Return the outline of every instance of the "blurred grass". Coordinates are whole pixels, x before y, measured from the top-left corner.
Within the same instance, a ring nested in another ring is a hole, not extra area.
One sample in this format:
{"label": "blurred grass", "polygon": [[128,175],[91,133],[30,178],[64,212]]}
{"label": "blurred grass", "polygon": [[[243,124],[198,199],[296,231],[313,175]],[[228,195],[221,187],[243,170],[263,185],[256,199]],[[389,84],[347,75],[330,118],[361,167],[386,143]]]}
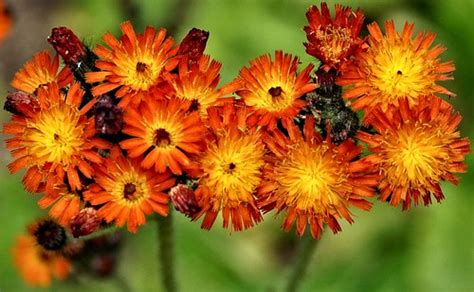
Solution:
{"label": "blurred grass", "polygon": [[[300,291],[474,291],[473,193],[474,183],[472,174],[463,174],[460,186],[443,185],[446,199],[443,203],[404,212],[377,202],[370,213],[356,212],[356,223],[352,226],[343,224],[343,232],[336,236],[325,232]],[[207,232],[177,214],[176,235],[179,287],[184,291],[271,291],[282,286],[291,268],[291,256],[296,240],[293,233],[285,234],[279,230],[280,220],[272,221],[272,215],[267,215],[264,223],[251,230],[231,235],[219,228],[218,223],[212,231]],[[222,80],[230,81],[248,61],[262,54],[280,49],[300,56],[304,65],[313,60],[305,54],[302,42],[306,39],[302,27],[307,23],[304,14],[310,4],[319,4],[313,1],[253,1],[208,0],[192,2],[186,18],[182,19],[176,39],[180,39],[193,26],[211,31],[206,53],[223,62]],[[368,19],[379,21],[394,18],[399,28],[407,20],[416,23],[417,30],[430,30],[438,33],[437,43],[442,43],[449,48],[443,56],[444,60],[453,59],[457,67],[456,80],[444,84],[459,95],[451,101],[464,117],[462,128],[463,136],[474,137],[473,118],[474,93],[472,84],[474,61],[474,27],[471,20],[474,9],[474,2],[467,0],[443,1],[429,1],[363,0],[356,3],[352,1],[339,1],[340,3],[362,7]],[[11,176],[5,171],[9,156],[4,149],[0,153],[1,162],[0,173],[0,219],[3,224],[0,239],[0,291],[28,291],[12,266],[9,252],[16,236],[24,231],[25,225],[33,219],[46,214],[36,206],[36,199],[22,190],[20,175]],[[118,24],[127,17],[120,5],[120,0],[85,1],[62,1],[44,9],[49,12],[43,17],[48,29],[40,33],[47,36],[50,27],[64,25],[71,27],[89,43],[96,43],[105,31],[118,32]],[[134,236],[128,236],[120,257],[118,276],[123,278],[133,291],[150,291],[159,288],[159,270],[156,263],[156,226],[151,221]],[[172,1],[135,0],[141,20],[136,22],[139,31],[147,24],[159,26],[171,22],[175,13]],[[55,283],[51,291],[81,291],[85,290],[124,291],[124,287],[112,279],[85,279],[78,282]],[[30,44],[28,55],[18,63],[15,69],[40,48]],[[6,76],[0,82],[3,94],[9,89],[7,85],[12,76]],[[16,42],[26,32],[18,32],[6,42]],[[473,155],[468,156],[469,169],[473,164]],[[20,20],[24,11],[19,10],[14,12]],[[17,3],[29,1],[11,1],[13,11]],[[286,250],[279,245],[287,246]]]}

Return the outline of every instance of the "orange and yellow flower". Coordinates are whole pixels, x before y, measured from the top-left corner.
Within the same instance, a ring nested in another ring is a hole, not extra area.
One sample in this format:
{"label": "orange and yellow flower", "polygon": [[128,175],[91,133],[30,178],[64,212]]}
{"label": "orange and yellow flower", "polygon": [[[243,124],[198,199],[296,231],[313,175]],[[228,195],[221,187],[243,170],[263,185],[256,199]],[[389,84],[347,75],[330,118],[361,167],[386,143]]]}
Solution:
{"label": "orange and yellow flower", "polygon": [[304,28],[308,41],[305,45],[307,53],[319,59],[322,63],[322,68],[327,71],[332,68],[337,69],[341,67],[348,61],[350,56],[363,44],[363,40],[359,36],[362,25],[364,20],[364,16],[360,10],[353,12],[350,7],[345,7],[335,4],[335,16],[332,20],[327,4],[323,2],[320,10],[315,6],[311,6],[306,13],[309,25]]}
{"label": "orange and yellow flower", "polygon": [[169,100],[148,100],[140,104],[138,108],[130,108],[125,111],[124,116],[124,124],[123,133],[134,137],[123,141],[119,144],[122,148],[127,150],[128,154],[131,158],[136,158],[144,154],[144,158],[142,159],[141,166],[146,169],[154,168],[156,172],[164,172],[168,167],[174,174],[181,175],[184,168],[192,164],[188,154],[199,154],[203,147],[202,143],[205,135],[205,128],[199,116],[198,112],[186,112],[182,101],[174,98]]}
{"label": "orange and yellow flower", "polygon": [[249,118],[249,124],[254,125],[267,126],[270,130],[276,128],[277,122],[280,118],[283,124],[290,124],[300,110],[306,103],[301,97],[305,94],[315,89],[317,85],[310,82],[310,74],[314,65],[309,65],[301,72],[297,75],[297,67],[299,62],[297,57],[293,57],[289,54],[284,54],[280,51],[275,51],[275,61],[272,61],[270,55],[264,55],[250,62],[250,68],[242,68],[236,82],[241,83],[242,89],[236,92],[243,100],[245,104],[253,108],[254,112]]}
{"label": "orange and yellow flower", "polygon": [[3,0],[0,0],[0,43],[3,41],[8,34],[12,26],[12,18]]}
{"label": "orange and yellow flower", "polygon": [[343,218],[352,224],[353,220],[348,209],[351,205],[364,210],[370,210],[371,203],[364,199],[374,196],[374,187],[377,183],[377,175],[373,173],[373,164],[355,159],[361,154],[361,148],[349,139],[338,145],[334,145],[329,137],[325,140],[315,131],[313,118],[308,118],[305,123],[303,135],[293,124],[293,129],[288,129],[290,137],[286,136],[279,130],[269,133],[263,140],[273,154],[268,158],[269,163],[264,170],[264,181],[258,190],[259,205],[263,211],[267,212],[275,209],[278,213],[286,211],[283,229],[288,232],[296,221],[296,231],[299,236],[303,235],[307,225],[309,224],[311,233],[314,238],[319,238],[326,223],[335,234],[342,229],[336,219]]}
{"label": "orange and yellow flower", "polygon": [[430,48],[435,38],[435,33],[420,33],[412,40],[414,25],[406,23],[402,32],[397,34],[393,20],[385,23],[386,34],[384,36],[376,22],[367,26],[370,33],[367,49],[356,54],[356,61],[342,72],[342,76],[337,81],[339,85],[352,85],[353,87],[344,92],[344,98],[355,99],[352,103],[352,107],[357,110],[366,110],[367,114],[379,105],[384,112],[392,105],[398,108],[400,100],[407,98],[410,107],[416,105],[421,97],[439,93],[449,95],[455,95],[436,83],[440,81],[452,79],[451,74],[454,70],[453,62],[441,62],[439,57],[445,49],[441,44]]}
{"label": "orange and yellow flower", "polygon": [[123,156],[119,148],[115,147],[104,163],[102,168],[98,169],[95,182],[88,190],[83,193],[84,199],[94,205],[102,205],[98,211],[98,215],[107,222],[114,222],[119,228],[127,224],[129,232],[137,232],[138,226],[146,223],[145,215],[148,215],[154,212],[162,216],[167,216],[169,211],[168,206],[169,196],[163,192],[175,185],[175,180],[169,172],[158,174],[151,170],[145,170],[140,167],[139,161],[129,159]]}
{"label": "orange and yellow flower", "polygon": [[35,93],[39,87],[55,82],[62,88],[72,82],[73,78],[72,74],[68,67],[63,67],[58,74],[59,66],[59,57],[56,55],[52,60],[49,51],[42,51],[37,54],[20,69],[15,75],[11,83],[12,87],[28,93]]}
{"label": "orange and yellow flower", "polygon": [[71,265],[68,260],[56,252],[47,251],[38,244],[33,236],[29,235],[18,236],[15,246],[12,251],[14,263],[20,274],[26,283],[32,286],[39,287],[46,287],[51,286],[52,278],[64,279],[71,273]]}
{"label": "orange and yellow flower", "polygon": [[153,27],[146,27],[145,32],[137,36],[131,23],[128,20],[121,25],[122,36],[119,41],[110,33],[105,34],[102,39],[107,44],[110,49],[100,45],[97,46],[94,51],[101,59],[96,61],[96,67],[101,71],[85,73],[87,82],[92,83],[103,82],[93,87],[92,91],[94,96],[98,96],[113,90],[118,89],[114,96],[121,98],[119,105],[125,107],[131,100],[135,105],[145,98],[156,98],[157,86],[162,79],[163,72],[172,70],[178,64],[178,59],[173,58],[176,53],[178,48],[173,48],[173,41],[171,37],[166,39],[166,29],[159,29],[157,33]]}
{"label": "orange and yellow flower", "polygon": [[384,201],[389,200],[391,205],[396,206],[402,203],[404,209],[408,209],[413,201],[417,206],[422,200],[425,205],[431,204],[431,194],[439,203],[444,197],[440,185],[440,181],[448,181],[454,184],[458,184],[458,178],[453,174],[466,172],[465,157],[470,152],[470,144],[468,138],[461,138],[457,128],[461,120],[459,113],[453,113],[452,108],[445,108],[446,104],[440,98],[434,97],[423,98],[417,106],[411,107],[408,100],[401,100],[399,109],[391,114],[384,113],[379,109],[373,111],[373,116],[371,123],[378,133],[374,135],[362,132],[357,136],[360,140],[367,143],[372,154],[363,159],[375,163],[380,170],[381,178],[378,187],[381,193],[380,200]]}
{"label": "orange and yellow flower", "polygon": [[217,104],[218,100],[224,96],[238,89],[235,83],[230,83],[218,89],[217,88],[220,78],[221,63],[211,59],[206,55],[202,55],[197,62],[189,65],[188,58],[183,58],[179,63],[177,76],[169,75],[167,78],[173,89],[176,97],[184,101],[185,109],[191,111],[198,110],[201,116],[207,117],[207,108]]}
{"label": "orange and yellow flower", "polygon": [[248,129],[244,124],[249,112],[247,108],[228,103],[221,108],[213,107],[208,109],[208,117],[212,132],[206,142],[207,148],[200,157],[199,162],[201,166],[202,175],[199,180],[199,185],[195,193],[201,211],[193,215],[193,221],[205,215],[201,226],[205,229],[210,229],[215,221],[219,212],[222,212],[223,228],[231,228],[236,231],[249,228],[261,221],[262,217],[255,200],[255,193],[262,180],[261,170],[265,163],[264,159],[265,149],[259,132],[255,129]]}
{"label": "orange and yellow flower", "polygon": [[74,83],[69,89],[66,95],[62,93],[60,87],[54,82],[45,87],[40,87],[38,91],[38,100],[39,108],[26,116],[14,115],[9,123],[4,126],[3,132],[15,136],[6,140],[6,145],[15,159],[8,167],[11,172],[15,173],[23,168],[27,169],[23,179],[26,190],[30,192],[41,192],[46,189],[47,193],[54,192],[55,185],[63,183],[66,177],[72,191],[83,189],[82,188],[79,172],[87,178],[92,178],[94,171],[92,164],[101,162],[102,158],[97,152],[96,148],[104,149],[109,147],[108,143],[95,137],[94,119],[86,117],[86,113],[93,104],[93,101],[79,110],[79,106],[82,102],[84,93],[79,83]]}

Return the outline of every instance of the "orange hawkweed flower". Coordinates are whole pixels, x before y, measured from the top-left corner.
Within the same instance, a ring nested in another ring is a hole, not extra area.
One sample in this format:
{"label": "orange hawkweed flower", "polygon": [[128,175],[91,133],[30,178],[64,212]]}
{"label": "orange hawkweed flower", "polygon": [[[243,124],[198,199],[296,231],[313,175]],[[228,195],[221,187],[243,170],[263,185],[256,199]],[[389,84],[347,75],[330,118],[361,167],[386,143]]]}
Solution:
{"label": "orange hawkweed flower", "polygon": [[96,183],[83,193],[84,199],[94,205],[102,205],[98,211],[98,215],[106,221],[111,223],[113,220],[118,227],[124,226],[127,222],[129,232],[137,232],[138,226],[146,223],[145,215],[155,212],[163,216],[167,216],[169,211],[168,206],[169,196],[163,192],[175,185],[175,179],[167,172],[158,174],[151,170],[145,170],[140,167],[139,161],[125,158],[118,147],[112,149],[110,156],[103,164],[103,168],[97,170]]}
{"label": "orange hawkweed flower", "polygon": [[262,217],[255,200],[255,192],[262,179],[261,170],[265,162],[264,157],[265,149],[259,132],[254,129],[246,129],[245,120],[248,115],[248,108],[244,107],[240,108],[230,102],[222,108],[213,107],[208,110],[209,123],[213,132],[206,141],[207,148],[203,153],[199,160],[202,170],[202,174],[199,180],[199,185],[195,193],[201,211],[193,215],[193,221],[205,214],[201,227],[205,229],[210,229],[216,219],[218,213],[222,211],[223,223],[223,228],[232,228],[236,231],[249,228],[261,221]]}
{"label": "orange hawkweed flower", "polygon": [[455,95],[435,82],[452,79],[451,74],[454,70],[453,62],[441,62],[439,57],[445,48],[440,45],[430,48],[435,38],[435,33],[420,33],[412,40],[414,25],[406,23],[402,32],[397,34],[393,21],[387,21],[385,25],[386,35],[383,35],[378,25],[374,23],[367,26],[370,33],[367,50],[362,51],[355,55],[356,62],[346,68],[337,82],[340,85],[354,85],[351,89],[345,91],[344,97],[350,99],[356,99],[352,104],[353,108],[357,110],[363,109],[369,112],[379,105],[385,112],[390,105],[399,106],[399,101],[406,98],[410,106],[416,105],[420,97],[440,93],[450,95]]}
{"label": "orange hawkweed flower", "polygon": [[276,128],[277,121],[281,119],[284,124],[290,124],[299,111],[307,103],[303,100],[299,98],[318,87],[315,83],[310,83],[310,74],[314,65],[309,65],[299,74],[297,74],[298,58],[293,57],[289,54],[284,54],[280,51],[275,51],[275,61],[272,61],[270,55],[264,55],[250,62],[250,68],[243,68],[240,72],[237,82],[242,83],[242,89],[236,92],[243,100],[245,104],[253,108],[255,112],[249,119],[249,124],[252,125],[268,126],[270,130]]}
{"label": "orange hawkweed flower", "polygon": [[63,226],[69,226],[71,219],[79,213],[83,206],[81,199],[79,194],[67,190],[66,186],[62,186],[57,192],[47,194],[41,198],[38,202],[39,206],[44,209],[52,206],[49,212],[50,217],[57,220],[57,222]]}
{"label": "orange hawkweed flower", "polygon": [[200,119],[198,112],[185,113],[183,102],[176,99],[169,100],[149,100],[142,102],[138,108],[130,108],[125,111],[124,116],[124,124],[123,132],[134,137],[120,142],[120,146],[128,151],[128,155],[132,158],[138,157],[145,153],[145,157],[142,159],[141,166],[146,169],[154,168],[156,172],[164,172],[168,168],[175,174],[180,175],[185,167],[190,165],[191,161],[187,155],[200,153],[205,133],[205,128]]}
{"label": "orange hawkweed flower", "polygon": [[3,41],[9,32],[11,28],[12,24],[12,19],[7,7],[6,6],[3,0],[0,0],[0,43]]}
{"label": "orange hawkweed flower", "polygon": [[444,198],[440,185],[440,181],[448,181],[454,184],[458,184],[458,178],[453,174],[466,172],[465,157],[470,152],[470,144],[468,138],[460,138],[460,134],[457,128],[462,118],[459,113],[453,113],[452,108],[445,108],[442,99],[433,96],[422,100],[417,106],[410,107],[407,99],[400,101],[400,109],[390,114],[384,113],[379,109],[373,111],[373,117],[370,122],[379,133],[372,135],[361,131],[358,136],[360,140],[366,142],[373,153],[363,159],[376,164],[380,171],[381,179],[378,187],[381,191],[380,200],[384,201],[389,200],[391,205],[396,206],[402,203],[404,209],[408,209],[413,200],[416,206],[422,200],[425,205],[431,204],[431,193],[438,202]]}
{"label": "orange hawkweed flower", "polygon": [[362,45],[363,41],[359,36],[360,31],[364,20],[364,14],[359,10],[353,12],[350,7],[344,7],[338,4],[335,5],[335,17],[332,19],[327,5],[324,1],[321,5],[321,11],[315,6],[311,6],[306,13],[309,25],[304,28],[309,42],[304,44],[306,48],[307,53],[321,60],[323,69],[327,71],[332,68],[340,68],[358,48]]}
{"label": "orange hawkweed flower", "polygon": [[135,104],[137,104],[146,97],[154,98],[156,89],[156,85],[160,82],[163,71],[169,71],[176,67],[178,60],[173,58],[179,48],[172,48],[174,42],[172,38],[165,39],[166,35],[166,29],[159,29],[157,33],[153,27],[146,27],[145,32],[137,36],[131,23],[128,21],[121,24],[122,37],[118,40],[110,33],[106,33],[102,39],[111,48],[108,49],[98,44],[94,51],[101,59],[96,61],[96,67],[102,71],[86,73],[86,80],[90,83],[103,82],[92,89],[93,96],[98,96],[118,88],[115,96],[122,99],[118,105],[124,107],[131,101]]}
{"label": "orange hawkweed flower", "polygon": [[371,173],[373,167],[372,163],[355,160],[361,152],[361,147],[355,145],[352,140],[347,140],[339,145],[334,145],[329,137],[325,140],[315,131],[313,118],[307,118],[304,128],[304,135],[294,126],[288,130],[290,137],[285,136],[279,130],[271,132],[263,140],[274,155],[268,157],[269,163],[264,170],[264,181],[258,190],[258,202],[262,210],[266,212],[276,209],[277,213],[287,211],[282,228],[288,232],[296,221],[296,231],[299,236],[303,235],[306,227],[309,223],[312,236],[316,239],[320,237],[324,224],[328,225],[335,234],[342,229],[336,219],[343,218],[352,224],[353,220],[348,209],[351,205],[364,210],[370,210],[371,203],[364,199],[374,196],[373,186],[377,185],[377,175]]}
{"label": "orange hawkweed flower", "polygon": [[38,100],[39,108],[25,116],[14,115],[9,123],[4,126],[3,133],[14,135],[14,137],[6,140],[6,145],[16,160],[9,164],[9,169],[13,174],[24,168],[28,169],[23,178],[23,182],[27,191],[32,192],[43,191],[45,185],[47,193],[54,192],[55,185],[63,183],[66,176],[72,191],[82,189],[79,172],[87,178],[92,178],[94,170],[91,164],[101,162],[101,157],[97,152],[95,147],[103,149],[110,147],[108,143],[95,137],[94,119],[86,117],[86,113],[94,103],[92,102],[80,109],[78,108],[82,101],[84,93],[79,83],[74,83],[65,96],[61,91],[60,87],[54,82],[45,87],[40,87],[38,91]]}
{"label": "orange hawkweed flower", "polygon": [[35,237],[28,235],[23,235],[18,237],[15,245],[12,251],[14,263],[20,274],[26,283],[31,286],[46,287],[51,286],[52,278],[65,279],[71,271],[71,263],[57,252],[48,251],[41,247],[36,241]]}
{"label": "orange hawkweed flower", "polygon": [[62,88],[73,81],[73,77],[71,72],[68,67],[63,67],[58,74],[59,66],[59,57],[56,55],[52,60],[49,51],[42,51],[37,54],[20,69],[15,75],[11,83],[11,86],[19,90],[29,93],[35,93],[39,87],[50,83],[55,82]]}
{"label": "orange hawkweed flower", "polygon": [[177,98],[184,100],[185,109],[191,111],[198,110],[201,116],[206,117],[208,107],[215,105],[218,100],[225,95],[229,94],[238,89],[235,83],[230,83],[218,89],[217,88],[220,78],[221,63],[211,59],[206,55],[202,55],[195,64],[189,64],[188,58],[182,59],[179,64],[177,76],[172,75],[168,75],[168,81],[171,85]]}

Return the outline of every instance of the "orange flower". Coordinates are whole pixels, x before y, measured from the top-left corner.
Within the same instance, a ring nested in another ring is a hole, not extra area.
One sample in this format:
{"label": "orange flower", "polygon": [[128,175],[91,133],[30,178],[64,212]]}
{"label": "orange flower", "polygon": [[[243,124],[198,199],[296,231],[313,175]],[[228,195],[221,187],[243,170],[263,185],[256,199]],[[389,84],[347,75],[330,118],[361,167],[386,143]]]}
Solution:
{"label": "orange flower", "polygon": [[194,221],[205,214],[201,227],[205,229],[210,229],[216,219],[218,213],[222,211],[223,223],[224,228],[232,228],[236,231],[249,228],[261,221],[262,217],[255,201],[255,192],[262,179],[261,170],[264,164],[264,156],[265,150],[262,142],[260,133],[255,130],[246,129],[245,120],[248,115],[248,107],[239,107],[229,102],[222,108],[209,108],[208,113],[212,134],[206,140],[207,148],[199,160],[202,170],[202,174],[199,180],[199,185],[195,193],[201,211],[192,215]]}
{"label": "orange flower", "polygon": [[243,89],[236,93],[242,98],[246,105],[251,106],[255,112],[249,119],[250,125],[256,125],[267,126],[270,130],[276,128],[277,121],[281,119],[284,124],[290,124],[299,111],[306,103],[304,100],[300,99],[304,94],[315,89],[317,85],[310,82],[310,74],[314,65],[308,65],[299,75],[297,72],[298,58],[288,54],[284,54],[280,51],[275,51],[275,61],[273,62],[270,55],[264,55],[250,62],[250,68],[243,68],[240,72],[237,82],[242,84]]}
{"label": "orange flower", "polygon": [[115,96],[122,99],[118,105],[125,107],[131,100],[135,105],[147,97],[153,99],[157,92],[156,87],[160,81],[164,71],[169,71],[176,67],[178,59],[171,58],[176,54],[178,48],[172,48],[173,44],[172,37],[165,40],[166,34],[166,29],[161,29],[156,33],[155,29],[151,27],[146,27],[145,32],[137,36],[131,23],[128,21],[121,24],[122,37],[118,40],[110,33],[105,34],[102,39],[111,48],[108,49],[98,44],[94,51],[102,60],[96,61],[96,67],[102,71],[96,72],[90,72],[86,73],[86,80],[90,83],[103,82],[92,89],[93,95],[98,96],[118,88]]}
{"label": "orange flower", "polygon": [[49,212],[49,217],[56,219],[58,223],[64,226],[69,226],[71,218],[79,213],[83,204],[82,205],[81,199],[79,194],[72,192],[67,190],[66,186],[63,186],[58,192],[52,193],[47,194],[38,201],[38,205],[43,209],[52,206]]}
{"label": "orange flower", "polygon": [[73,81],[73,77],[71,72],[68,67],[63,67],[58,74],[59,64],[59,57],[56,55],[52,60],[49,51],[42,51],[37,54],[29,61],[16,73],[12,82],[11,81],[11,86],[19,90],[29,93],[35,93],[39,87],[50,83],[55,82],[62,88]]}
{"label": "orange flower", "polygon": [[102,168],[97,170],[96,183],[83,193],[84,199],[94,205],[102,205],[98,211],[98,215],[106,221],[110,222],[114,221],[117,226],[121,227],[128,223],[128,230],[131,232],[136,232],[138,226],[146,223],[145,215],[155,212],[163,216],[167,216],[169,211],[167,204],[169,200],[168,195],[163,192],[175,185],[175,179],[167,172],[158,174],[151,170],[143,170],[138,160],[130,160],[124,157],[118,147],[112,149],[110,156],[106,160]]}
{"label": "orange flower", "polygon": [[200,57],[196,64],[189,64],[188,58],[184,58],[180,61],[178,69],[178,76],[169,75],[167,79],[173,88],[176,96],[180,99],[184,100],[185,109],[191,111],[198,110],[201,116],[207,116],[207,108],[216,104],[219,99],[225,95],[229,94],[238,89],[235,82],[228,84],[217,90],[217,88],[220,78],[221,63],[211,59],[205,55]]}
{"label": "orange flower", "polygon": [[0,0],[0,43],[3,41],[9,32],[11,28],[12,24],[12,19],[7,7],[6,6],[3,0]]}
{"label": "orange flower", "polygon": [[185,167],[190,165],[191,161],[187,155],[200,153],[205,133],[205,129],[197,112],[185,113],[183,102],[176,99],[170,100],[149,100],[142,102],[138,108],[130,108],[125,111],[124,116],[124,124],[123,132],[133,137],[133,138],[122,141],[119,146],[128,151],[128,155],[132,158],[136,158],[145,153],[145,157],[142,159],[141,166],[148,170],[154,166],[155,171],[160,172],[164,172],[168,168],[175,174],[180,175]]}
{"label": "orange flower", "polygon": [[315,6],[311,6],[308,10],[306,14],[309,24],[304,29],[306,33],[308,41],[305,45],[307,53],[321,60],[323,69],[327,71],[332,68],[340,68],[361,45],[363,41],[359,36],[360,31],[363,24],[364,16],[360,10],[353,12],[350,7],[344,7],[338,4],[335,5],[335,17],[332,19],[326,3],[324,1],[321,5],[321,11]]}
{"label": "orange flower", "polygon": [[61,91],[60,87],[54,82],[46,87],[39,88],[38,93],[39,109],[35,110],[24,116],[14,115],[9,123],[4,126],[3,133],[14,135],[14,137],[6,140],[6,145],[16,160],[9,164],[9,169],[13,174],[23,168],[27,169],[23,179],[26,190],[30,192],[42,192],[45,183],[47,193],[54,192],[54,185],[63,183],[66,176],[72,191],[82,189],[79,172],[87,178],[92,178],[94,170],[90,163],[101,163],[101,157],[95,149],[96,147],[104,149],[109,147],[108,143],[95,137],[94,120],[86,117],[86,113],[94,103],[92,102],[80,109],[78,108],[82,101],[84,93],[80,88],[80,83],[74,83],[65,96]]}
{"label": "orange flower", "polygon": [[376,164],[380,170],[381,176],[379,187],[381,192],[380,199],[384,201],[389,200],[391,205],[396,206],[403,202],[403,209],[409,209],[412,199],[416,206],[422,198],[424,205],[431,204],[431,193],[438,202],[444,198],[439,182],[446,180],[454,184],[458,184],[458,178],[453,174],[466,172],[465,157],[470,152],[470,144],[468,138],[460,138],[460,134],[457,128],[461,120],[460,113],[453,113],[452,107],[446,108],[446,103],[435,96],[422,99],[417,106],[410,107],[407,99],[401,100],[399,109],[392,113],[387,114],[378,109],[373,111],[373,118],[370,122],[379,133],[373,135],[363,132],[358,135],[359,139],[367,143],[372,154],[363,159]]}
{"label": "orange flower", "polygon": [[420,97],[440,93],[450,95],[455,95],[435,82],[452,79],[451,74],[454,70],[453,62],[441,62],[439,57],[445,48],[440,45],[430,48],[435,38],[435,33],[420,33],[412,40],[414,25],[406,23],[401,34],[396,32],[393,21],[387,21],[385,25],[386,35],[383,35],[378,25],[374,23],[368,25],[370,36],[368,40],[368,49],[355,55],[356,62],[344,70],[337,82],[341,85],[354,85],[344,93],[344,97],[350,99],[357,99],[351,104],[355,110],[365,109],[368,113],[379,105],[385,112],[390,105],[399,106],[399,101],[406,98],[410,106],[416,105]]}
{"label": "orange flower", "polygon": [[283,229],[288,232],[296,221],[296,231],[299,236],[303,235],[308,223],[310,226],[313,238],[319,238],[324,224],[328,225],[334,233],[342,230],[336,219],[343,218],[352,224],[353,220],[348,209],[350,205],[366,210],[370,209],[371,203],[364,199],[374,196],[373,186],[377,185],[377,176],[372,173],[373,165],[356,159],[361,153],[361,147],[356,145],[349,139],[338,145],[334,145],[329,136],[324,142],[320,135],[315,131],[314,118],[308,117],[305,124],[303,136],[294,124],[288,131],[291,137],[286,136],[278,130],[270,133],[263,139],[273,155],[268,158],[269,163],[264,170],[264,181],[258,190],[259,206],[266,212],[276,209],[278,213],[286,211]]}
{"label": "orange flower", "polygon": [[16,266],[25,282],[31,286],[46,287],[50,286],[53,277],[60,279],[65,279],[69,274],[71,270],[71,263],[58,253],[45,250],[38,244],[33,236],[29,235],[18,236],[15,246],[12,251],[15,266]]}

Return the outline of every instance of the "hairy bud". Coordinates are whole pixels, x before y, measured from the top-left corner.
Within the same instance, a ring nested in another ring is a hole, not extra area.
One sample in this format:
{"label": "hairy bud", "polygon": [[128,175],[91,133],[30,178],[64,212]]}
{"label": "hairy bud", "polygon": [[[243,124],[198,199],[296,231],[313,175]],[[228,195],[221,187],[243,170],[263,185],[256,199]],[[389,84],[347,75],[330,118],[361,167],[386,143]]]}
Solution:
{"label": "hairy bud", "polygon": [[92,233],[98,229],[101,222],[100,218],[99,218],[95,209],[89,207],[81,210],[76,216],[72,217],[70,223],[71,231],[72,235],[76,238],[78,237],[87,235]]}
{"label": "hairy bud", "polygon": [[179,48],[178,55],[187,56],[189,65],[196,63],[203,54],[206,46],[209,35],[209,32],[195,28],[192,28],[188,33],[182,41]]}
{"label": "hairy bud", "polygon": [[95,123],[96,131],[102,134],[110,135],[114,135],[121,131],[123,124],[123,110],[114,103],[112,97],[104,94],[97,102],[94,107]]}
{"label": "hairy bud", "polygon": [[178,184],[170,190],[169,194],[172,202],[176,210],[184,214],[188,217],[191,217],[202,209],[200,207],[198,204],[193,190],[192,190],[183,184]]}
{"label": "hairy bud", "polygon": [[4,110],[5,110],[13,114],[25,116],[29,116],[38,110],[39,110],[39,104],[35,96],[21,91],[17,91],[9,93],[6,99],[4,106]]}
{"label": "hairy bud", "polygon": [[75,64],[79,63],[86,55],[86,48],[80,39],[69,29],[65,27],[57,27],[52,29],[52,34],[48,37],[48,41],[68,65]]}

